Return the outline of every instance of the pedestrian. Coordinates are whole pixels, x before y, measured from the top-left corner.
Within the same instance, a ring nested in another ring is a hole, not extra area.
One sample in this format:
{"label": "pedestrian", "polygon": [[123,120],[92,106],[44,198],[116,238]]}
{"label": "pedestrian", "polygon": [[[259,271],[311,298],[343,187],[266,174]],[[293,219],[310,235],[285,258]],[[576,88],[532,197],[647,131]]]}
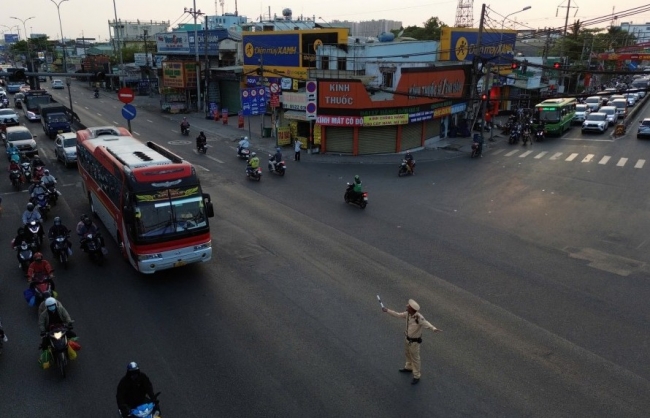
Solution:
{"label": "pedestrian", "polygon": [[443,331],[430,324],[419,312],[420,308],[419,304],[412,299],[409,299],[406,308],[406,312],[398,312],[382,307],[382,311],[388,313],[392,316],[406,319],[405,344],[405,355],[406,359],[405,366],[398,371],[404,373],[412,373],[413,377],[411,384],[414,385],[419,383],[421,376],[420,345],[422,342],[422,329],[430,329],[434,332],[439,332]]}
{"label": "pedestrian", "polygon": [[300,157],[302,142],[298,139],[296,138],[294,142],[294,150],[295,152],[294,161],[300,161]]}

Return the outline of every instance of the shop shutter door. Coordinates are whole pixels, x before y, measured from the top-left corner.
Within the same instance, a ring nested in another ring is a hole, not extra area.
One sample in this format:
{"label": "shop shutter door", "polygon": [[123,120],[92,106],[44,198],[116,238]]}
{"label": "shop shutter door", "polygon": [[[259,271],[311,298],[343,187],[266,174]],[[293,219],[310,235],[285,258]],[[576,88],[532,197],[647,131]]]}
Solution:
{"label": "shop shutter door", "polygon": [[240,88],[240,84],[236,81],[232,81],[220,80],[220,87],[221,98],[220,113],[223,108],[228,109],[229,115],[237,114],[241,109]]}
{"label": "shop shutter door", "polygon": [[366,154],[389,153],[394,153],[396,148],[397,132],[397,126],[384,126],[382,127],[373,127],[359,128],[359,154],[362,155]]}
{"label": "shop shutter door", "polygon": [[326,142],[325,144],[327,153],[353,153],[354,128],[332,127],[325,127],[325,134]]}
{"label": "shop shutter door", "polygon": [[438,119],[433,119],[435,120],[431,120],[424,122],[426,123],[425,130],[425,140],[430,139],[436,137],[440,135],[440,120]]}
{"label": "shop shutter door", "polygon": [[422,146],[421,136],[422,134],[422,122],[418,122],[406,125],[402,125],[401,150],[402,151],[420,147]]}

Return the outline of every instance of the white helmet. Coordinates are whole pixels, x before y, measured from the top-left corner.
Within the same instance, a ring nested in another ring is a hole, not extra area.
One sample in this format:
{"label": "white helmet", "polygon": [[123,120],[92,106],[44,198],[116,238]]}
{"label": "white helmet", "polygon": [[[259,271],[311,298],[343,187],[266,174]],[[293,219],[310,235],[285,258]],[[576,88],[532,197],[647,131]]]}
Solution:
{"label": "white helmet", "polygon": [[247,141],[250,139],[246,136],[245,135],[242,139]]}
{"label": "white helmet", "polygon": [[252,152],[251,155],[251,157],[256,157],[256,153],[254,152]]}
{"label": "white helmet", "polygon": [[53,311],[56,309],[56,299],[52,297],[48,297],[45,302],[45,306],[46,306],[48,310]]}

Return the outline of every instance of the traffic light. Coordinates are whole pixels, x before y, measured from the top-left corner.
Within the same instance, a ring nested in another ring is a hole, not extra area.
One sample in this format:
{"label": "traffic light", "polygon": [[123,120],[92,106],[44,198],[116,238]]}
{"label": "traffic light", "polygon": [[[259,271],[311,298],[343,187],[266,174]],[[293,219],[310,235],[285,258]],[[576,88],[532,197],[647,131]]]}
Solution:
{"label": "traffic light", "polygon": [[520,65],[518,61],[515,61],[511,63],[511,68],[512,70],[516,70],[520,68]]}
{"label": "traffic light", "polygon": [[557,69],[561,69],[562,65],[560,62],[554,62],[553,64],[553,68],[557,70]]}
{"label": "traffic light", "polygon": [[95,80],[98,81],[104,81],[106,77],[104,72],[100,71],[99,72],[95,72]]}
{"label": "traffic light", "polygon": [[487,101],[488,99],[488,95],[484,93],[481,96],[481,100],[483,101]]}
{"label": "traffic light", "polygon": [[26,77],[25,72],[23,69],[17,69],[17,70],[10,74],[9,76],[9,80],[12,81],[18,82],[19,81],[25,81]]}

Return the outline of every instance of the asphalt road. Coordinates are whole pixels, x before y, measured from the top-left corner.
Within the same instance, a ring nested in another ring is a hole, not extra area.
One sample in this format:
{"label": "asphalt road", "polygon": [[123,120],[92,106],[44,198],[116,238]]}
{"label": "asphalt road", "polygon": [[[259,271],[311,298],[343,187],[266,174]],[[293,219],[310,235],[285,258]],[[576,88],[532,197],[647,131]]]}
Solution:
{"label": "asphalt road", "polygon": [[[136,137],[163,143],[198,166],[204,188],[215,200],[216,216],[212,221],[213,261],[144,278],[119,259],[115,242],[109,242],[109,261],[99,268],[76,251],[68,271],[56,271],[61,299],[74,318],[83,348],[65,380],[38,368],[36,313],[21,300],[25,286],[10,250],[0,256],[5,269],[0,282],[0,313],[10,340],[0,361],[0,404],[6,417],[115,416],[114,389],[128,361],[138,361],[160,391],[164,416],[283,417],[392,417],[409,415],[451,417],[645,417],[650,406],[649,324],[647,253],[648,208],[646,179],[650,164],[635,168],[639,160],[650,161],[650,143],[629,135],[615,141],[593,141],[608,138],[570,134],[525,148],[498,142],[478,161],[467,156],[419,164],[416,177],[396,178],[396,165],[289,162],[285,178],[265,174],[260,184],[246,181],[243,161],[236,160],[230,133],[206,122],[192,125],[208,132],[210,148],[207,155],[196,155],[191,144],[181,144],[176,118],[140,110],[133,126]],[[424,316],[444,332],[423,336],[423,381],[415,387],[397,369],[403,366],[402,322],[380,312],[376,294],[392,309],[400,310],[411,296],[420,302]],[[76,172],[49,161],[64,194],[54,211],[70,228],[88,208]],[[121,121],[118,102],[105,96],[96,100],[80,82],[72,87],[75,108],[85,125],[104,125]],[[12,192],[8,181],[0,185],[4,205],[0,233],[6,243],[13,237],[27,194]],[[371,202],[365,211],[343,204],[344,185],[356,173],[361,175]],[[40,135],[37,141],[50,161],[53,156],[51,141]],[[67,99],[67,89],[54,95]]]}

